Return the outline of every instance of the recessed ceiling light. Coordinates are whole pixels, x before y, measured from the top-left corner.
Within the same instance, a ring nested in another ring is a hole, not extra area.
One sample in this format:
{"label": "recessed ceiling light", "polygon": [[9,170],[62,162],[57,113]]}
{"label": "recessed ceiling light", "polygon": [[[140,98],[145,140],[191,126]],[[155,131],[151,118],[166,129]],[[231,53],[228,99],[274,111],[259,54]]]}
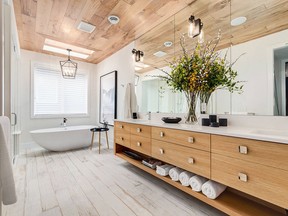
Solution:
{"label": "recessed ceiling light", "polygon": [[[67,50],[65,49],[63,49],[47,45],[44,45],[43,48],[43,50],[52,52],[61,54],[66,55],[67,55]],[[72,56],[84,59],[88,58],[89,55],[76,52],[71,51],[70,54]]]}
{"label": "recessed ceiling light", "polygon": [[165,43],[164,41],[164,46],[167,47],[171,47],[173,44],[174,43],[170,41],[166,41]]}
{"label": "recessed ceiling light", "polygon": [[77,29],[78,29],[85,32],[90,33],[91,33],[95,30],[96,26],[86,22],[82,21],[81,21],[78,26]]}
{"label": "recessed ceiling light", "polygon": [[153,55],[157,57],[162,57],[166,55],[167,55],[167,53],[162,51],[157,51],[159,52],[155,52]]}
{"label": "recessed ceiling light", "polygon": [[231,26],[238,26],[244,24],[247,20],[247,18],[242,16],[243,17],[238,17],[232,20],[231,21]]}
{"label": "recessed ceiling light", "polygon": [[108,20],[111,24],[115,25],[115,24],[119,23],[120,19],[118,16],[114,15],[110,15],[108,18]]}

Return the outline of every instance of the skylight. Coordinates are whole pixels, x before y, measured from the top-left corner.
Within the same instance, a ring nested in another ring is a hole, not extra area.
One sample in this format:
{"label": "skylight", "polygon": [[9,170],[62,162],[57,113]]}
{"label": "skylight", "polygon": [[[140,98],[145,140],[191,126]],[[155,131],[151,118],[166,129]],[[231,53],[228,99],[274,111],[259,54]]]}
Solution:
{"label": "skylight", "polygon": [[43,50],[44,50],[48,51],[65,55],[67,55],[67,50],[68,48],[72,50],[70,54],[72,56],[84,59],[87,59],[90,55],[94,53],[94,52],[95,51],[84,48],[61,42],[49,39],[46,38],[44,43]]}
{"label": "skylight", "polygon": [[[44,45],[43,48],[43,50],[52,52],[61,54],[66,55],[67,55],[67,50],[65,49],[63,49],[47,45]],[[71,57],[72,56],[84,59],[86,59],[90,56],[89,55],[76,52],[72,51],[70,53]]]}

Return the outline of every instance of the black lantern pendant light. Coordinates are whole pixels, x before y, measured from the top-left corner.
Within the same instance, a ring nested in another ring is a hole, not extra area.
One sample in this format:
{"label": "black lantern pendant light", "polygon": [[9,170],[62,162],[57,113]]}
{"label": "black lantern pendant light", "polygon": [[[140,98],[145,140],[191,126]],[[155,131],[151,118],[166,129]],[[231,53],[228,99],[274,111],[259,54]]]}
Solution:
{"label": "black lantern pendant light", "polygon": [[67,49],[68,53],[68,60],[64,61],[60,61],[60,65],[62,73],[63,78],[68,79],[75,79],[76,74],[77,70],[77,63],[72,61],[70,58],[70,52],[72,51],[71,49]]}

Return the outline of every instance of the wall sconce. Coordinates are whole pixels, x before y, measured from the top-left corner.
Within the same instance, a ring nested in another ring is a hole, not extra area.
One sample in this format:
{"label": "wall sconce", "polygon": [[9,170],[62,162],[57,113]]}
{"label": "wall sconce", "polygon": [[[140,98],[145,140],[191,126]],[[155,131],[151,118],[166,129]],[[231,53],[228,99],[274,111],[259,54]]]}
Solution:
{"label": "wall sconce", "polygon": [[71,49],[67,49],[68,53],[68,60],[64,61],[60,61],[60,65],[62,73],[63,78],[68,79],[74,79],[76,75],[77,69],[77,63],[72,61],[70,58],[70,52],[72,51]]}
{"label": "wall sconce", "polygon": [[199,43],[203,43],[204,41],[204,33],[202,29],[203,27],[203,23],[202,23],[200,18],[196,19],[195,18],[193,15],[191,15],[188,20],[189,24],[188,33],[188,37],[193,38],[199,35],[199,39],[198,41]]}
{"label": "wall sconce", "polygon": [[144,52],[139,50],[134,49],[133,48],[132,53],[134,57],[136,63],[137,62],[141,61],[142,63],[144,56]]}

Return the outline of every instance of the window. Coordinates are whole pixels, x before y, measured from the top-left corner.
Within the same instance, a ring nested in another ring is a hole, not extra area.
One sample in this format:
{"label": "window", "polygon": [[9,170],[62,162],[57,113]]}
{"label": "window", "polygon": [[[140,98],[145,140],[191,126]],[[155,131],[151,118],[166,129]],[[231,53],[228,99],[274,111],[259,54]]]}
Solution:
{"label": "window", "polygon": [[37,117],[78,116],[88,116],[88,73],[80,73],[78,71],[75,79],[64,79],[61,73],[60,68],[48,66],[43,64],[35,63],[32,67],[32,117],[37,118]]}

